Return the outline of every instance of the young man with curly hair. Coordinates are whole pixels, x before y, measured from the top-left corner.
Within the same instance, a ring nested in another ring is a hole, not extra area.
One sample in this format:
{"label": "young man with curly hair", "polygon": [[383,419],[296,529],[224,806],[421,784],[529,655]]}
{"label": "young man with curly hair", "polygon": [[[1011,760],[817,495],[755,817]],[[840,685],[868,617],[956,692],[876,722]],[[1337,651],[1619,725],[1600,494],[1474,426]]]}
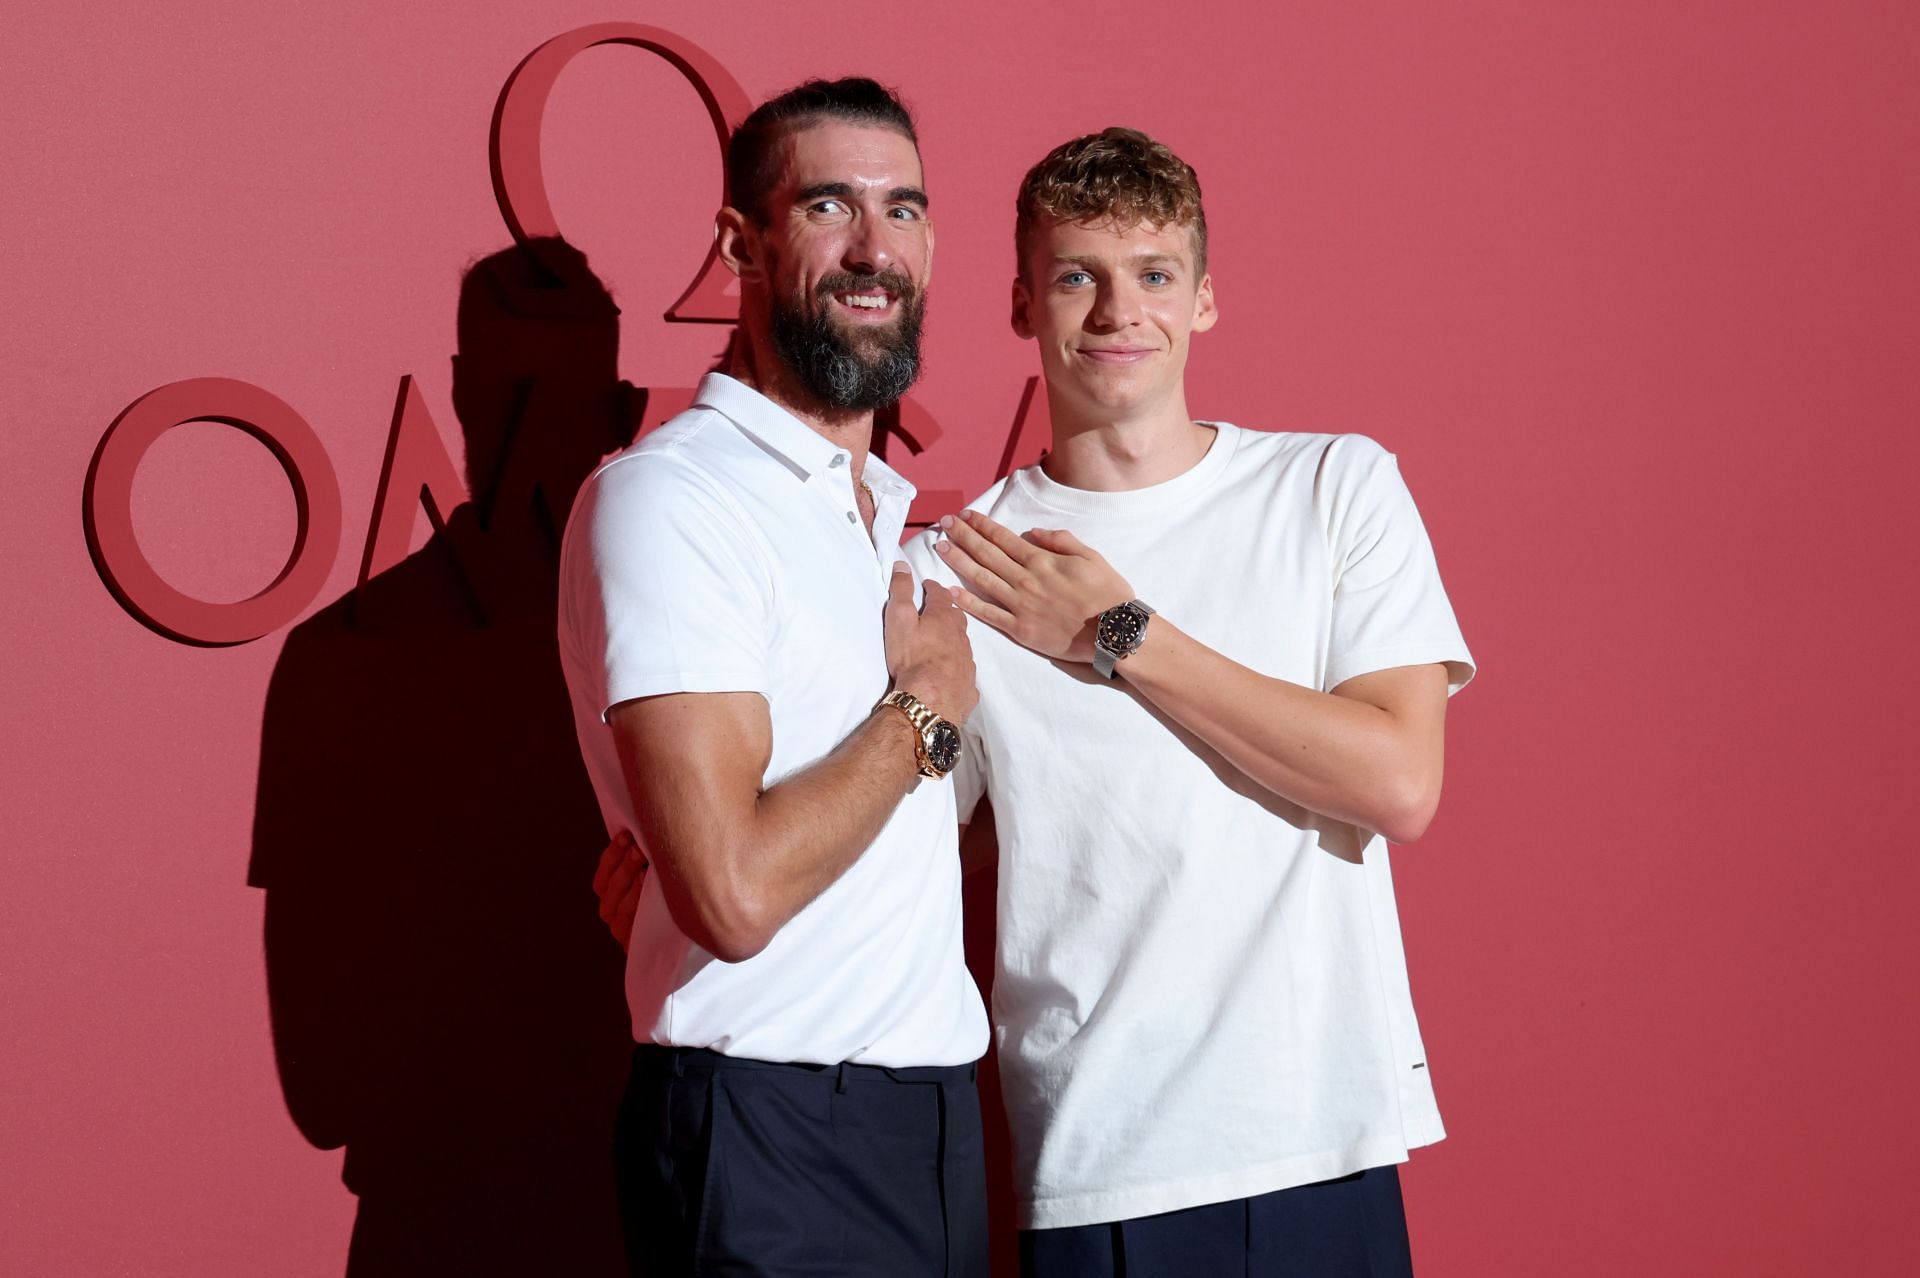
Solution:
{"label": "young man with curly hair", "polygon": [[1256,1273],[1403,1275],[1411,1268],[1395,1163],[1443,1134],[1408,987],[1386,847],[1421,837],[1440,797],[1445,705],[1473,672],[1420,519],[1390,453],[1364,436],[1261,432],[1190,415],[1183,382],[1191,338],[1218,322],[1198,176],[1165,145],[1116,127],[1062,144],[1029,172],[1018,194],[1012,325],[1038,346],[1054,426],[1051,450],[907,548],[916,569],[953,588],[969,617],[981,694],[956,780],[961,820],[983,799],[995,812],[1000,880],[994,1022],[1013,1141],[1023,1264],[1032,1275]]}

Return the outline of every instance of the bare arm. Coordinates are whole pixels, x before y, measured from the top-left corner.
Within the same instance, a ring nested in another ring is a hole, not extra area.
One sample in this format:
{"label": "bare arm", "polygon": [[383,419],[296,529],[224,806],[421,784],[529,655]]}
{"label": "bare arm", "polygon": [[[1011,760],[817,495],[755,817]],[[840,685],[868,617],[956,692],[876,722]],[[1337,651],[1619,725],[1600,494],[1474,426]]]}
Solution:
{"label": "bare arm", "polygon": [[[592,884],[603,922],[622,949],[628,948],[649,863],[632,833],[622,829],[609,842],[601,855]],[[992,807],[982,798],[970,822],[959,825],[959,845],[963,875],[997,865],[998,852]]]}
{"label": "bare arm", "polygon": [[[766,700],[753,693],[666,694],[622,703],[607,714],[640,826],[637,832],[677,925],[698,944],[724,961],[739,962],[761,951],[781,926],[841,875],[871,843],[917,774],[913,730],[903,714],[889,706],[877,709],[826,757],[768,789],[760,785],[773,747]],[[962,721],[974,703],[973,672],[962,619],[943,589],[929,585],[924,616],[912,608],[910,575],[896,569],[886,616],[888,662],[895,681],[951,720]]]}
{"label": "bare arm", "polygon": [[826,758],[768,790],[759,785],[771,751],[771,725],[766,703],[757,693],[667,695],[624,703],[609,714],[645,846],[675,921],[695,942],[725,961],[738,962],[760,951],[783,924],[843,873],[874,839],[916,774],[911,727],[895,709],[876,711]]}
{"label": "bare arm", "polygon": [[[1186,635],[1168,618],[1154,617],[1142,649],[1117,664],[1115,672],[1257,784],[1311,811],[1377,831],[1400,843],[1421,837],[1439,801],[1447,679],[1442,665],[1404,667],[1355,677],[1327,694],[1257,673]],[[1103,558],[1065,531],[1034,530],[1022,539],[983,515],[972,512],[944,526],[950,537],[940,553],[970,588],[959,597],[963,609],[1028,647],[1060,660],[1092,661],[1093,619],[1109,607],[1134,598],[1131,588]]]}
{"label": "bare arm", "polygon": [[1227,761],[1261,786],[1310,810],[1381,833],[1398,844],[1421,838],[1436,809],[1441,788],[1447,676],[1442,664],[1401,667],[1357,676],[1326,694],[1258,673],[1191,638],[1161,617],[1150,622],[1146,644],[1114,668],[1152,702],[1219,752]]}

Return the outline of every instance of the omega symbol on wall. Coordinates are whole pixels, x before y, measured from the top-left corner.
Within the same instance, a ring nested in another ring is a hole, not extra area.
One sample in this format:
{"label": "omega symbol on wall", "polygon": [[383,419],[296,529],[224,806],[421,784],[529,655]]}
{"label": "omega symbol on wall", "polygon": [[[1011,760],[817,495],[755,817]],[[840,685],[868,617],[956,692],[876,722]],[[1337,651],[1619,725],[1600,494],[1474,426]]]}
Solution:
{"label": "omega symbol on wall", "polygon": [[[83,490],[83,519],[89,551],[102,582],[130,615],[166,638],[200,647],[249,643],[290,624],[310,606],[331,575],[345,529],[339,482],[319,435],[296,409],[266,389],[235,379],[204,377],[168,383],[134,399],[108,426],[93,455]],[[247,599],[219,604],[189,596],[165,580],[137,544],[132,511],[133,477],[155,441],[176,426],[195,421],[221,422],[256,438],[281,463],[293,490],[296,511],[294,544],[285,565],[268,585]],[[615,43],[644,50],[672,64],[700,95],[723,153],[732,128],[752,109],[746,92],[717,60],[684,38],[661,29],[622,21],[585,26],[550,39],[524,58],[504,83],[493,113],[489,142],[492,185],[502,215],[517,245],[538,259],[544,246],[564,242],[548,198],[540,154],[540,130],[548,100],[566,65],[588,48]],[[421,509],[440,527],[463,502],[492,495],[470,493],[411,375],[401,377],[355,588],[404,559]],[[733,281],[711,245],[692,281],[662,317],[669,323],[736,324],[738,307],[727,286]],[[1032,376],[1023,389],[997,471],[1000,476],[1037,455],[1044,436],[1044,401]],[[941,430],[930,414],[910,397],[878,417],[873,447],[882,456],[895,436],[917,455],[939,439]],[[691,388],[646,388],[635,425],[642,432],[685,408]],[[961,493],[930,490],[921,503],[948,510],[959,505]]]}

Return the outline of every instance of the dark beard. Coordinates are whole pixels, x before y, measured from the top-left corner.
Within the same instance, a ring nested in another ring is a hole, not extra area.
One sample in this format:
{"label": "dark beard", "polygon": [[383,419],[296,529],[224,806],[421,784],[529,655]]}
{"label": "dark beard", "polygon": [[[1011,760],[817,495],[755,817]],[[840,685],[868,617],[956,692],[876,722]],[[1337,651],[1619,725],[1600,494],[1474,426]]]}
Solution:
{"label": "dark beard", "polygon": [[[858,275],[843,273],[822,278],[815,293],[824,304],[808,314],[789,302],[775,302],[771,319],[771,337],[776,353],[823,405],[844,411],[872,411],[898,402],[919,376],[923,297],[901,275]],[[901,314],[891,330],[861,334],[857,345],[833,325],[829,311],[835,293],[861,291],[886,286],[894,295]]]}

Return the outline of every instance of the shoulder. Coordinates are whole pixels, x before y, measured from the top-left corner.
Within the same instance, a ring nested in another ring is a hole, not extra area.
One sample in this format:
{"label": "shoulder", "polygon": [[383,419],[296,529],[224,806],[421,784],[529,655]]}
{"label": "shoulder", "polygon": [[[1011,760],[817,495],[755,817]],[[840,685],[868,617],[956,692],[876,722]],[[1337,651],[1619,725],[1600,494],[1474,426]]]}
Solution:
{"label": "shoulder", "polygon": [[1211,423],[1236,435],[1236,461],[1245,467],[1309,468],[1318,476],[1335,477],[1351,473],[1368,473],[1384,462],[1391,463],[1393,455],[1377,441],[1363,434],[1302,431],[1278,431],[1247,428],[1221,422]]}
{"label": "shoulder", "polygon": [[729,455],[738,432],[725,429],[725,419],[707,410],[695,409],[676,417],[622,451],[604,460],[581,486],[568,526],[645,525],[699,519],[704,512],[734,523],[742,515],[729,489]]}
{"label": "shoulder", "polygon": [[1011,476],[1001,478],[981,494],[966,505],[966,509],[983,512],[991,515],[1008,500],[1011,483]]}
{"label": "shoulder", "polygon": [[1319,441],[1320,471],[1326,476],[1367,475],[1394,463],[1394,455],[1373,438],[1362,434],[1331,434],[1312,437]]}
{"label": "shoulder", "polygon": [[620,493],[635,491],[661,495],[680,490],[696,491],[714,486],[714,473],[727,453],[725,432],[725,418],[707,409],[693,409],[680,414],[639,439],[625,449],[604,459],[586,480],[581,492]]}
{"label": "shoulder", "polygon": [[683,413],[599,465],[580,488],[562,536],[561,554],[566,573],[601,571],[605,565],[636,562],[635,549],[646,546],[649,560],[683,546],[699,554],[719,553],[756,563],[763,555],[752,525],[730,489],[729,472],[722,459],[739,432],[726,429],[726,419],[708,410],[696,409]]}

